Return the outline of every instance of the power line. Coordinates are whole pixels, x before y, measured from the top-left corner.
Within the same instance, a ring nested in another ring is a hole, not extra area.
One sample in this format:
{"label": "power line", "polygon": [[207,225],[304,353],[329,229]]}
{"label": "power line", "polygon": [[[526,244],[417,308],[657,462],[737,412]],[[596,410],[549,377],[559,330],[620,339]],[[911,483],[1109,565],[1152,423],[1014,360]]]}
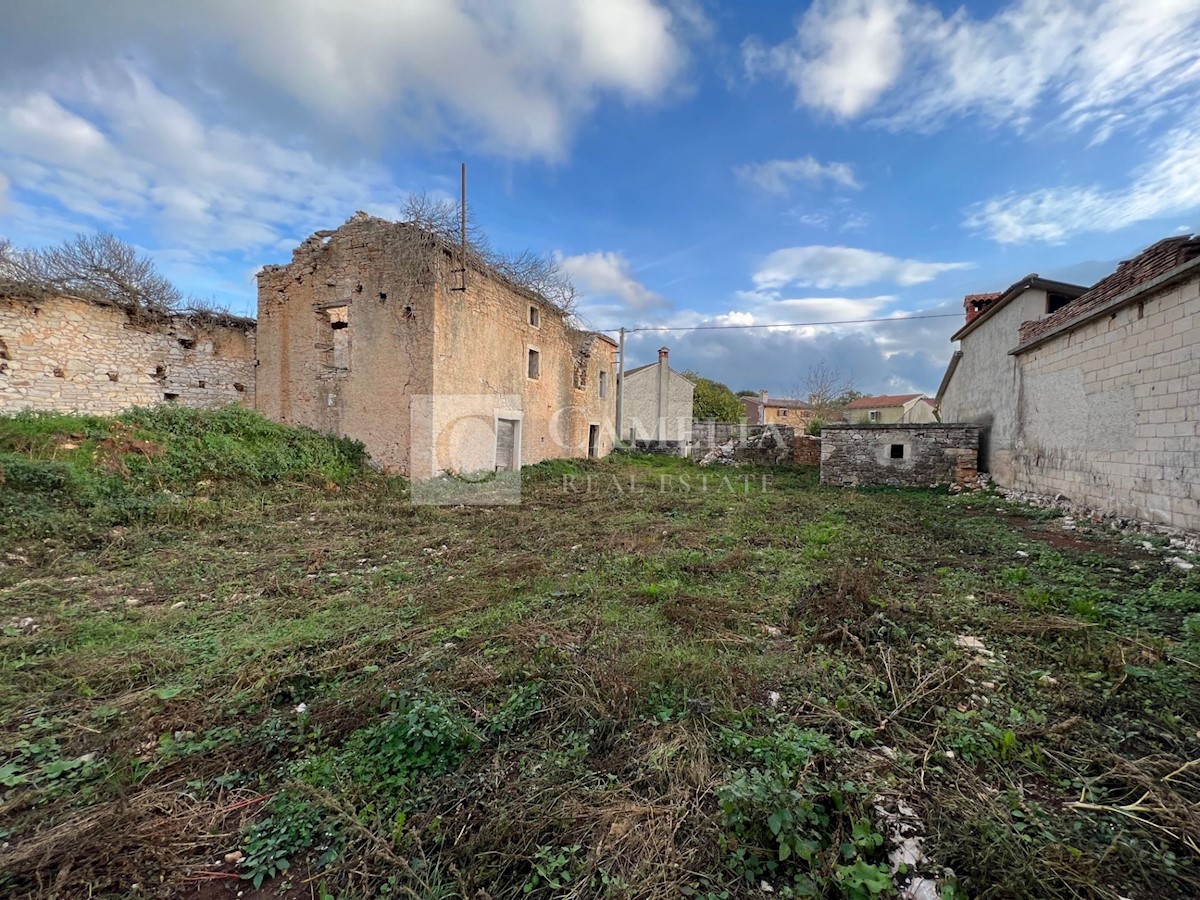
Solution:
{"label": "power line", "polygon": [[[625,329],[626,334],[651,331],[658,332],[707,330],[778,328],[812,327],[828,325],[839,325],[910,321],[928,319],[961,318],[961,313],[948,313],[859,319],[793,323],[733,324],[685,326],[645,326]],[[620,327],[595,329],[601,332],[612,332],[621,331]]]}

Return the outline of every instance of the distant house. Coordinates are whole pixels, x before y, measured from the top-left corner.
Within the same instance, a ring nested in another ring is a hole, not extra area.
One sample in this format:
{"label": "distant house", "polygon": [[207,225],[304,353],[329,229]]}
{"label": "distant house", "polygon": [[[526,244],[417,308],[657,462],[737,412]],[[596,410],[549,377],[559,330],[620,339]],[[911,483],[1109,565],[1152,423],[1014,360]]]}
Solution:
{"label": "distant house", "polygon": [[847,422],[853,424],[911,424],[930,423],[938,421],[934,401],[918,393],[901,395],[885,395],[859,398],[844,406],[844,417]]}
{"label": "distant house", "polygon": [[813,408],[804,401],[783,398],[771,399],[767,391],[763,390],[756,396],[745,396],[740,398],[743,406],[745,421],[750,425],[786,425],[801,431],[806,428],[813,415]]}
{"label": "distant house", "polygon": [[1190,530],[1200,530],[1200,237],[1180,236],[1159,241],[1089,288],[1028,276],[1001,292],[965,298],[966,322],[951,338],[959,342],[937,394],[942,421],[983,425],[979,464],[1000,486],[1064,498],[1084,506]]}
{"label": "distant house", "polygon": [[622,395],[621,432],[620,439],[630,441],[681,442],[681,452],[691,442],[694,383],[669,366],[669,349],[665,346],[659,349],[657,362],[631,369],[624,373],[624,389]]}

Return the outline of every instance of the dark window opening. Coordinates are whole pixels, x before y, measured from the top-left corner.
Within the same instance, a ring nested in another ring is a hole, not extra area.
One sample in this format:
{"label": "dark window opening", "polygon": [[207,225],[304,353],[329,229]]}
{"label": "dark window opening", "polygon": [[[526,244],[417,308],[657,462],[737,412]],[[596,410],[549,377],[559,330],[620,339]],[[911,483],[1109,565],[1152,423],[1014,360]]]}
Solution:
{"label": "dark window opening", "polygon": [[153,377],[156,381],[165,381],[166,377],[166,367],[161,365],[155,367],[155,371]]}
{"label": "dark window opening", "polygon": [[904,459],[904,444],[892,444],[890,447],[890,458],[895,459]]}
{"label": "dark window opening", "polygon": [[204,380],[199,380],[198,383],[198,387],[203,389],[207,387],[207,382]]}
{"label": "dark window opening", "polygon": [[1047,293],[1046,311],[1047,315],[1053,313],[1070,303],[1072,298],[1066,295],[1058,293]]}
{"label": "dark window opening", "polygon": [[530,349],[528,352],[528,378],[540,378],[540,353],[536,350]]}
{"label": "dark window opening", "polygon": [[599,380],[598,384],[599,390],[599,398],[607,398],[607,379],[608,373],[602,370],[599,374]]}
{"label": "dark window opening", "polygon": [[350,369],[351,342],[350,334],[349,306],[344,305],[324,308],[318,312],[318,323],[328,328],[333,336],[327,343],[323,335],[318,335],[320,341],[317,345],[321,352],[321,362],[326,368],[345,372]]}
{"label": "dark window opening", "polygon": [[588,448],[588,458],[597,458],[599,455],[599,425],[589,425]]}
{"label": "dark window opening", "polygon": [[106,373],[108,378],[111,382],[119,382],[119,373],[114,371],[110,371]]}
{"label": "dark window opening", "polygon": [[168,392],[163,394],[164,401],[171,402],[177,401],[179,397],[179,393],[172,393]]}
{"label": "dark window opening", "polygon": [[246,389],[245,385],[241,383],[234,383],[233,386],[236,392],[240,393],[244,393]]}
{"label": "dark window opening", "polygon": [[388,296],[386,292],[380,292],[379,295],[379,299],[382,301],[386,301]]}
{"label": "dark window opening", "polygon": [[415,319],[415,311],[412,305],[406,305],[404,312],[406,318],[412,320],[410,319]]}
{"label": "dark window opening", "polygon": [[53,370],[53,376],[57,378],[65,378],[65,372],[63,368],[59,367],[55,367]]}
{"label": "dark window opening", "polygon": [[195,339],[178,338],[178,342],[183,349],[187,350],[191,350],[195,348]]}
{"label": "dark window opening", "polygon": [[534,306],[529,306],[529,324],[534,327],[540,327],[540,310]]}
{"label": "dark window opening", "polygon": [[1137,316],[1140,321],[1144,316],[1144,301],[1139,301],[1137,305]]}
{"label": "dark window opening", "polygon": [[341,330],[349,327],[349,323],[346,321],[333,321],[330,326],[333,331]]}

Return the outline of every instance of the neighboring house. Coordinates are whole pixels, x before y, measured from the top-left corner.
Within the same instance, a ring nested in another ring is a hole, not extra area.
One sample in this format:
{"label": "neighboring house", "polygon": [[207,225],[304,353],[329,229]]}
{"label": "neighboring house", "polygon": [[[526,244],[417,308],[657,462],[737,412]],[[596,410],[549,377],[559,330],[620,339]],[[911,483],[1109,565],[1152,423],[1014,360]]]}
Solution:
{"label": "neighboring house", "polygon": [[658,350],[658,361],[626,371],[624,375],[624,390],[622,396],[622,441],[680,442],[683,451],[692,439],[692,419],[694,383],[669,366],[669,348],[663,347]]}
{"label": "neighboring house", "polygon": [[933,400],[920,394],[907,394],[903,395],[885,395],[859,398],[847,404],[844,408],[845,422],[853,424],[917,424],[938,422],[937,413]]}
{"label": "neighboring house", "polygon": [[951,339],[962,342],[948,368],[938,395],[942,421],[982,424],[985,434],[979,468],[991,472],[998,485],[1045,495],[1059,495],[1080,505],[1181,528],[1200,531],[1200,238],[1183,236],[1161,240],[1088,289],[1031,276],[976,306],[968,297],[967,322]]}
{"label": "neighboring house", "polygon": [[762,390],[758,396],[741,397],[746,422],[750,425],[787,425],[801,432],[805,430],[813,415],[813,408],[804,401],[783,398],[771,399],[767,390]]}
{"label": "neighboring house", "polygon": [[606,455],[611,449],[615,400],[613,381],[616,347],[611,338],[573,328],[561,308],[472,261],[465,272],[458,248],[411,230],[415,227],[358,213],[335,231],[318,232],[295,249],[290,265],[267,266],[259,273],[258,408],[275,420],[359,439],[382,468],[418,479],[445,473],[509,470],[550,458]]}
{"label": "neighboring house", "polygon": [[212,407],[237,402],[253,407],[255,395],[255,321],[223,314],[158,313],[80,297],[9,295],[0,296],[0,414],[29,409],[111,414],[133,407],[172,402],[195,407]]}

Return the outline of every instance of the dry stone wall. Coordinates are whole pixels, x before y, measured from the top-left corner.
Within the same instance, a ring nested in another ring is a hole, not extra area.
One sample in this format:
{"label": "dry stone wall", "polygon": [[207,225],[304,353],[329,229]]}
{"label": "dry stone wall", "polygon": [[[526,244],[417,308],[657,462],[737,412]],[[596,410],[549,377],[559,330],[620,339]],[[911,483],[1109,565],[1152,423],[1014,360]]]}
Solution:
{"label": "dry stone wall", "polygon": [[0,297],[0,414],[29,409],[109,414],[133,407],[169,402],[198,407],[215,407],[238,401],[253,408],[255,397],[255,323],[250,320],[217,320],[184,315],[162,316],[132,316],[121,308],[70,298],[25,299]]}
{"label": "dry stone wall", "polygon": [[924,487],[946,484],[970,485],[976,480],[980,427],[972,425],[855,425],[827,426],[822,430],[821,483],[851,487],[882,485]]}

